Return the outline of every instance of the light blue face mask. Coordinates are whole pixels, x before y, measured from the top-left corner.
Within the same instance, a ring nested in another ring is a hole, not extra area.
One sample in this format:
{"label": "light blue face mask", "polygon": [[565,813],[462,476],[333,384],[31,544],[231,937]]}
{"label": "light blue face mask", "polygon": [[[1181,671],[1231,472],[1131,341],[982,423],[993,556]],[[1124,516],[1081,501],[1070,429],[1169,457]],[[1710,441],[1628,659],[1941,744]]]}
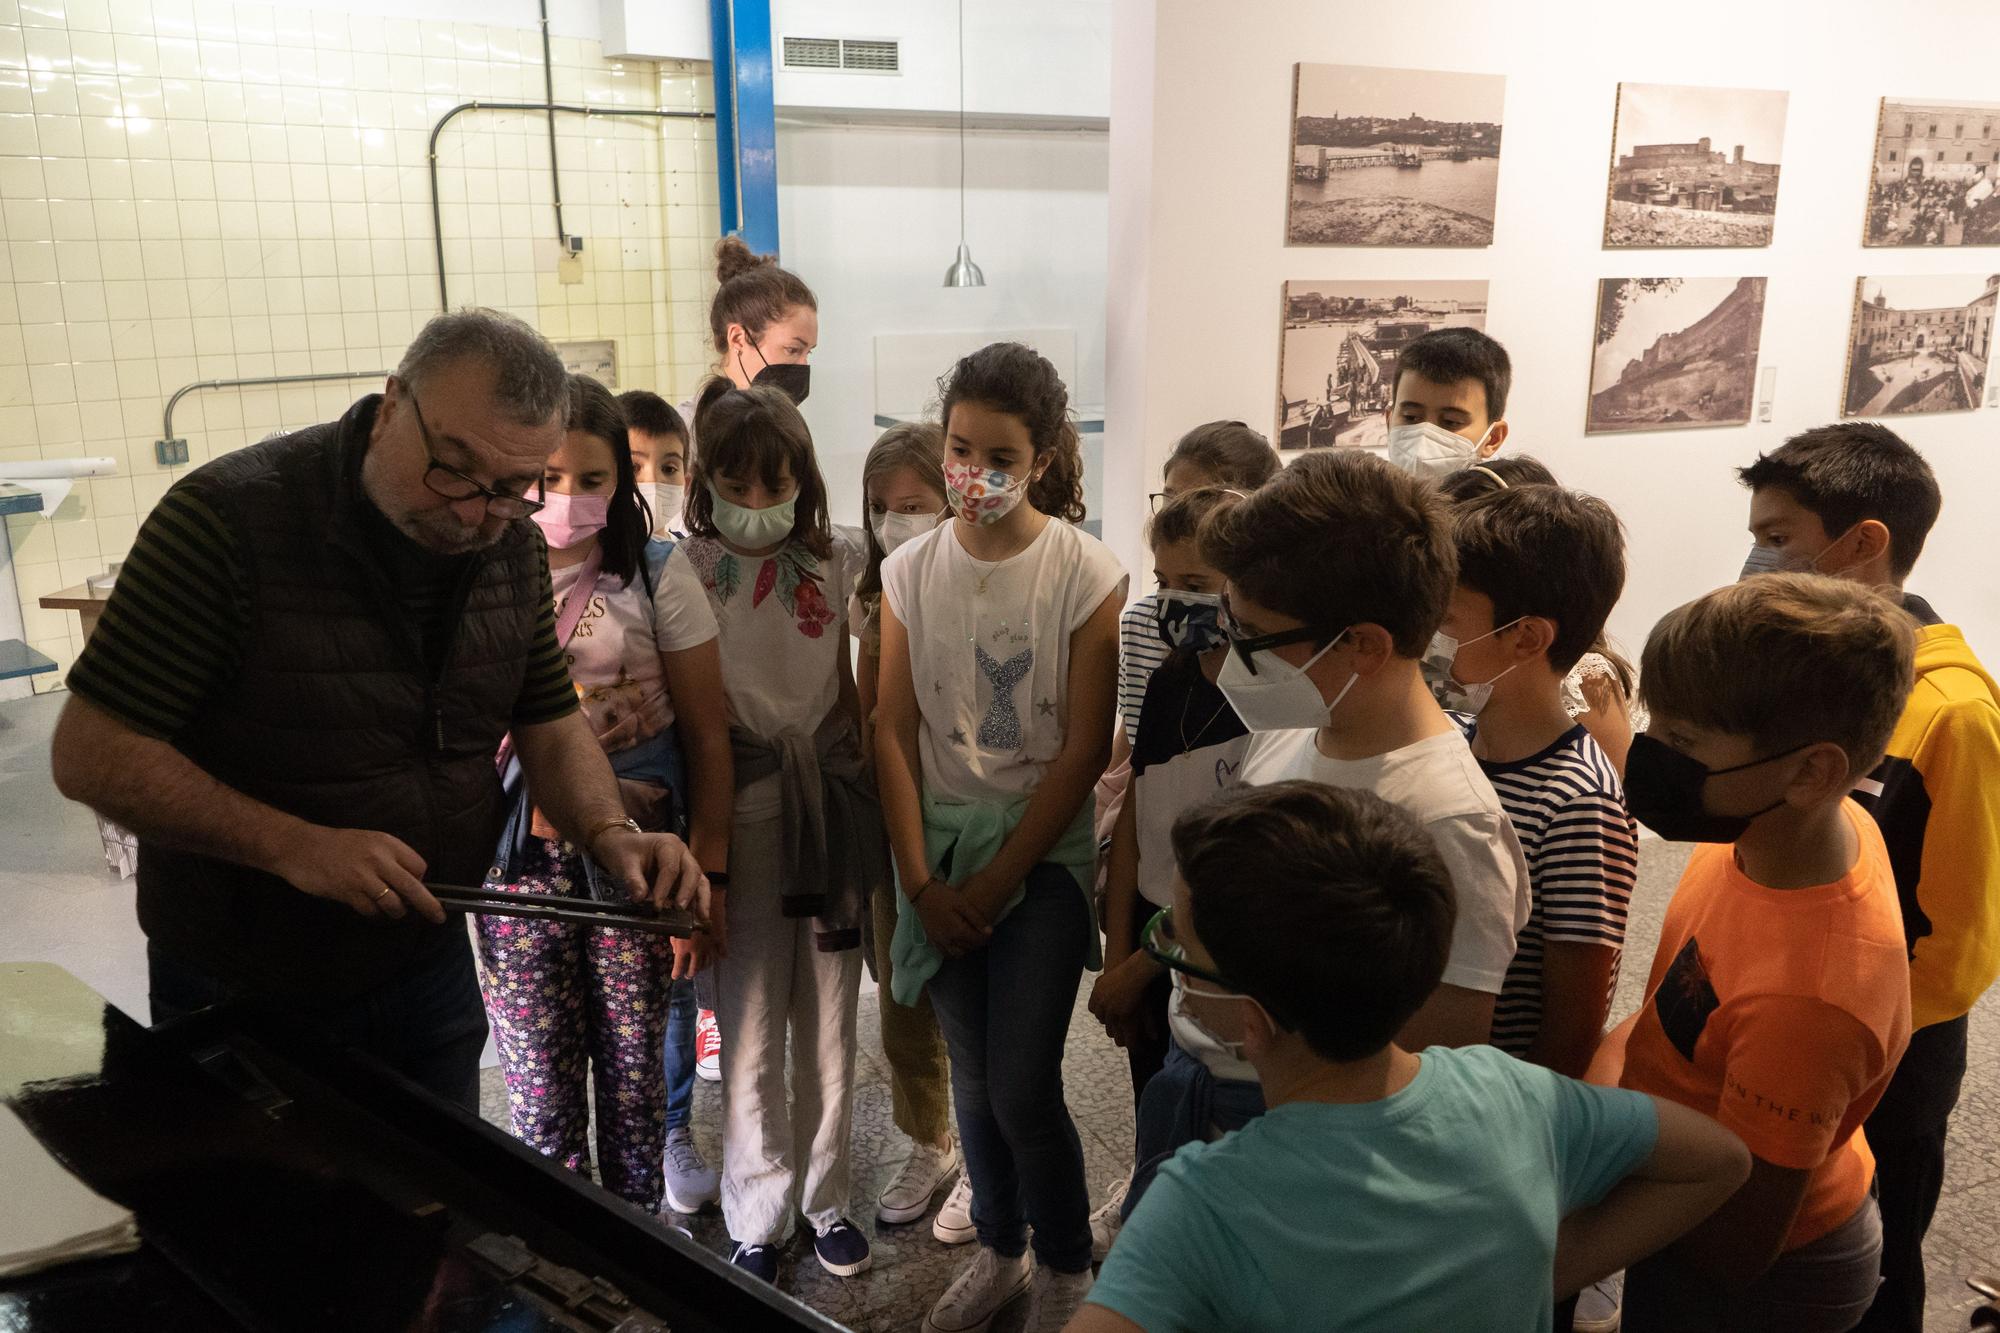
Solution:
{"label": "light blue face mask", "polygon": [[759,550],[780,544],[791,535],[795,526],[796,494],[777,505],[754,509],[738,505],[726,499],[711,484],[712,522],[723,538],[733,545],[746,550]]}

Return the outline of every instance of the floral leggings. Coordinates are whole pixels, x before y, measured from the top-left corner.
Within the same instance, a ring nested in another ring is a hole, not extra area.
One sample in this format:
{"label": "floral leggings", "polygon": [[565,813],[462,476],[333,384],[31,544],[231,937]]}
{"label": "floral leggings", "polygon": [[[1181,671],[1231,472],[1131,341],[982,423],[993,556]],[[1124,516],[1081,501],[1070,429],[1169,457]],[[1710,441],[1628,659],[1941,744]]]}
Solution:
{"label": "floral leggings", "polygon": [[[479,976],[488,1016],[504,1069],[514,1135],[580,1174],[590,1172],[586,1062],[595,1083],[598,1176],[603,1187],[651,1213],[662,1204],[666,1090],[660,1054],[667,1022],[672,953],[667,937],[503,916],[476,916]],[[581,857],[570,844],[533,838],[520,859],[518,880],[489,885],[507,891],[583,896]]]}

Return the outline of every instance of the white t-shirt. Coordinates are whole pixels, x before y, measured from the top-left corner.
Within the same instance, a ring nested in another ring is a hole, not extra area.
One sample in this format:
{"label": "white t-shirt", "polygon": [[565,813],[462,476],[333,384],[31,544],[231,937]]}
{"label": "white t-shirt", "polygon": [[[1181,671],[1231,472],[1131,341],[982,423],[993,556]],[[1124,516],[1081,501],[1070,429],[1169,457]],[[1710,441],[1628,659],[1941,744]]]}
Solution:
{"label": "white t-shirt", "polygon": [[847,652],[847,608],[851,594],[850,562],[845,548],[836,542],[831,558],[822,562],[798,543],[788,543],[771,557],[736,556],[714,538],[690,537],[679,546],[698,576],[719,627],[722,675],[732,722],[761,737],[813,734],[838,702],[840,657]]}
{"label": "white t-shirt", "polygon": [[885,602],[907,630],[912,678],[921,716],[919,750],[924,791],[953,803],[1008,803],[1032,793],[1047,765],[1059,755],[1066,734],[1070,638],[1114,592],[1122,599],[1126,574],[1106,545],[1067,522],[1051,519],[1026,550],[1000,563],[975,561],[958,542],[958,522],[949,522],[899,547],[882,565]]}
{"label": "white t-shirt", "polygon": [[[621,588],[616,578],[604,573],[565,647],[565,656],[582,708],[607,750],[614,752],[660,732],[675,720],[660,655],[696,647],[717,637],[717,624],[694,569],[678,546],[663,565],[658,588],[649,603],[643,570]],[[583,566],[550,570],[557,605],[562,605],[574,588]]]}
{"label": "white t-shirt", "polygon": [[1520,930],[1528,923],[1532,903],[1529,874],[1514,828],[1492,785],[1457,729],[1366,760],[1344,761],[1325,757],[1315,744],[1316,731],[1309,729],[1254,734],[1242,768],[1246,785],[1264,785],[1290,779],[1307,779],[1338,787],[1365,789],[1401,808],[1429,831],[1452,879],[1457,899],[1457,918],[1443,982],[1463,988],[1497,995],[1502,991]]}

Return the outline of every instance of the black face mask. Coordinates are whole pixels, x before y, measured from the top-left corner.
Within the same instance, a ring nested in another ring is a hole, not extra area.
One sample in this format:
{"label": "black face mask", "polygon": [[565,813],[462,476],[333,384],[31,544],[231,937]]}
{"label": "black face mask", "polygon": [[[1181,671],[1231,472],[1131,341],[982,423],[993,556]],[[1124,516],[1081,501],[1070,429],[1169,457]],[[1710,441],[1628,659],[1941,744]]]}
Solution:
{"label": "black face mask", "polygon": [[1624,787],[1631,815],[1663,838],[1674,842],[1732,843],[1741,837],[1755,819],[1784,803],[1782,797],[1759,810],[1743,815],[1713,814],[1705,808],[1703,797],[1705,783],[1712,777],[1742,771],[1800,752],[1810,743],[1740,765],[1710,770],[1693,758],[1646,734],[1634,735],[1627,761]]}
{"label": "black face mask", "polygon": [[[802,404],[808,396],[810,387],[810,365],[803,363],[770,363],[753,344],[752,348],[765,363],[758,373],[749,381],[753,384],[777,388],[791,399],[795,405]],[[739,369],[743,366],[739,352]]]}

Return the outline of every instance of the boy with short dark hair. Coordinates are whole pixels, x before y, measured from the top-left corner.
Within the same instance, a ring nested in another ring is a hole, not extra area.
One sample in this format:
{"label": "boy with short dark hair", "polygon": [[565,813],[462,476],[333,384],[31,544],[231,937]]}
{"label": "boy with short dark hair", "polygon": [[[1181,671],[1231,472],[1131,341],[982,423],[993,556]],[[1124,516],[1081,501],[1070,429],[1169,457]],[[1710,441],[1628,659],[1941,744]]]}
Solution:
{"label": "boy with short dark hair", "polygon": [[1575,1078],[1582,1075],[1604,1031],[1637,867],[1636,830],[1613,762],[1563,705],[1564,678],[1597,639],[1621,592],[1624,574],[1623,539],[1618,517],[1602,501],[1549,484],[1509,488],[1462,504],[1452,514],[1459,577],[1427,663],[1509,816],[1527,859],[1533,901],[1495,1010],[1492,1040],[1501,1049]]}
{"label": "boy with short dark hair", "polygon": [[1527,867],[1511,823],[1457,726],[1443,714],[1422,678],[1419,662],[1442,621],[1458,573],[1448,511],[1433,487],[1362,452],[1303,456],[1249,497],[1216,511],[1201,531],[1204,551],[1227,582],[1224,596],[1234,642],[1216,682],[1254,735],[1243,762],[1243,782],[1253,785],[1300,778],[1374,791],[1417,818],[1436,840],[1458,894],[1457,926],[1441,984],[1400,1035],[1407,1048],[1484,1043],[1531,903]]}
{"label": "boy with short dark hair", "polygon": [[1710,844],[1696,849],[1668,908],[1643,1007],[1605,1040],[1591,1075],[1681,1102],[1739,1134],[1754,1155],[1749,1181],[1711,1218],[1673,1247],[1628,1272],[1623,1315],[1626,1331],[1783,1329],[1790,1333],[1844,1333],[1863,1317],[1877,1288],[1882,1230],[1871,1188],[1875,1163],[1860,1127],[1883,1093],[1910,1037],[1909,967],[1889,855],[1877,826],[1847,795],[1880,758],[1911,687],[1914,636],[1909,617],[1878,593],[1816,575],[1774,574],[1728,586],[1671,613],[1654,628],[1642,658],[1641,683],[1652,723],[1634,742],[1625,779],[1632,813],[1666,839]]}
{"label": "boy with short dark hair", "polygon": [[1506,405],[1511,385],[1511,361],[1501,343],[1471,326],[1453,326],[1433,330],[1413,340],[1400,351],[1394,363],[1391,400],[1386,410],[1389,463],[1419,476],[1440,477],[1491,458],[1507,439]]}
{"label": "boy with short dark hair", "polygon": [[656,393],[637,389],[618,394],[617,401],[626,421],[636,481],[654,517],[654,536],[667,537],[682,532],[686,475],[691,461],[688,456],[689,430],[679,412]]}
{"label": "boy with short dark hair", "polygon": [[1944,624],[1926,600],[1902,590],[1941,508],[1940,489],[1926,460],[1893,432],[1874,422],[1845,422],[1806,431],[1738,473],[1752,494],[1750,527],[1757,543],[1745,571],[1808,564],[1819,571],[1887,590],[1918,623],[1914,687],[1882,762],[1856,790],[1856,800],[1872,813],[1890,849],[1911,960],[1912,1034],[1908,1050],[1865,1128],[1876,1162],[1883,1230],[1883,1285],[1861,1327],[1869,1333],[1921,1333],[1926,1290],[1922,1243],[1939,1196],[1948,1126],[1967,1064],[1967,1013],[2000,973],[2000,809],[1992,794],[2000,776],[2000,689],[1954,625]]}
{"label": "boy with short dark hair", "polygon": [[1369,792],[1288,782],[1231,792],[1181,816],[1171,834],[1177,865],[1173,905],[1150,930],[1148,946],[1184,987],[1193,1018],[1256,1065],[1273,1106],[1263,1117],[1218,1142],[1189,1145],[1173,1158],[1126,1226],[1071,1329],[1083,1333],[1129,1330],[1472,1329],[1519,1333],[1550,1328],[1553,1298],[1665,1244],[1704,1216],[1742,1180],[1748,1160],[1739,1142],[1704,1117],[1649,1097],[1577,1083],[1484,1046],[1410,1053],[1395,1043],[1437,983],[1453,946],[1453,879],[1422,825]]}

